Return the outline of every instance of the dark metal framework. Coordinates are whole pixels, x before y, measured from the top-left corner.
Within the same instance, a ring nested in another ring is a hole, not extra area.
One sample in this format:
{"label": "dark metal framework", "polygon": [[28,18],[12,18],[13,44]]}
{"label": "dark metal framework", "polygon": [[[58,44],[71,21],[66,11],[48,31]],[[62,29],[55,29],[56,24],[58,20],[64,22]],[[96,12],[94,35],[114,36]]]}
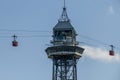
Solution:
{"label": "dark metal framework", "polygon": [[77,59],[78,61],[80,57],[81,57],[84,50],[84,49],[76,45],[80,44],[76,41],[76,36],[77,36],[76,32],[74,28],[71,24],[69,18],[68,18],[65,4],[65,0],[64,1],[64,5],[62,14],[59,20],[58,21],[58,22],[53,29],[53,36],[52,34],[53,40],[51,42],[53,45],[49,47],[45,50],[48,56],[48,58],[52,59],[53,61],[53,71],[52,80],[77,80]]}
{"label": "dark metal framework", "polygon": [[77,60],[74,56],[74,55],[69,56],[71,55],[67,56],[60,56],[62,57],[58,56],[55,56],[53,59],[53,75],[52,80],[77,80],[77,63],[76,65]]}

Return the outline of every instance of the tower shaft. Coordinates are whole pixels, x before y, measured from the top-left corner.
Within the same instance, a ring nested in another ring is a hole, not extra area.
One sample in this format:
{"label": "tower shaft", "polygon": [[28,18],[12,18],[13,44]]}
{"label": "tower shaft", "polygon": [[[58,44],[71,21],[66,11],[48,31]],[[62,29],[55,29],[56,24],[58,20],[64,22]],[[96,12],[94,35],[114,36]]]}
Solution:
{"label": "tower shaft", "polygon": [[60,57],[62,58],[54,57],[53,60],[53,79],[51,80],[77,80],[77,72],[76,63],[77,59],[73,56],[68,56],[70,57],[64,56]]}

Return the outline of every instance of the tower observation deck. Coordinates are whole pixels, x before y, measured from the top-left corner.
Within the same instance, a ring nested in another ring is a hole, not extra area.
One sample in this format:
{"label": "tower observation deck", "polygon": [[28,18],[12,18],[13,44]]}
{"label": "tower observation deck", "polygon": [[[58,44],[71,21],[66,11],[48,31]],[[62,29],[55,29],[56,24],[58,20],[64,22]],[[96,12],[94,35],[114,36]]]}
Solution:
{"label": "tower observation deck", "polygon": [[45,50],[47,54],[48,58],[52,59],[53,63],[53,67],[52,80],[77,80],[77,60],[79,60],[81,56],[82,58],[82,54],[84,50],[84,49],[78,46],[79,42],[77,41],[76,40],[76,36],[77,36],[76,32],[74,28],[71,24],[69,18],[68,18],[66,9],[65,4],[65,0],[64,1],[64,5],[62,14],[59,20],[58,21],[58,22],[53,29],[53,36],[52,34],[53,40],[51,42],[52,46],[49,47]]}

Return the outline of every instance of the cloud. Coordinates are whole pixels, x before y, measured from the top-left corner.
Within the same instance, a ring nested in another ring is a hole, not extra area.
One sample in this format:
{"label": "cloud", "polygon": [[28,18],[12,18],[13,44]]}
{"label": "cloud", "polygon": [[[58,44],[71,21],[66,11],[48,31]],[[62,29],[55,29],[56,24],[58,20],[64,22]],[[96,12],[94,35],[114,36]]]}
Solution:
{"label": "cloud", "polygon": [[108,13],[112,15],[115,14],[115,10],[114,10],[113,6],[109,6],[108,9]]}
{"label": "cloud", "polygon": [[81,47],[85,48],[84,55],[85,56],[92,59],[101,61],[106,62],[120,62],[120,55],[116,53],[115,54],[114,56],[110,56],[109,53],[109,51],[104,49],[95,47],[87,46],[83,46]]}

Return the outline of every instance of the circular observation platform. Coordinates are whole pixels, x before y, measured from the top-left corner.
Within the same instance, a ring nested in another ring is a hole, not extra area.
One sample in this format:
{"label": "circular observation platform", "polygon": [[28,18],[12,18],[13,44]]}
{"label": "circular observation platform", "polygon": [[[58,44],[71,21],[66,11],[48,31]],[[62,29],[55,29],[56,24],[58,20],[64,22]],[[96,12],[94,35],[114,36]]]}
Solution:
{"label": "circular observation platform", "polygon": [[77,60],[78,59],[81,57],[84,50],[83,48],[76,46],[51,46],[53,47],[49,47],[45,50],[48,56],[48,58],[52,58],[51,59],[56,57],[57,58],[70,58],[74,56]]}

